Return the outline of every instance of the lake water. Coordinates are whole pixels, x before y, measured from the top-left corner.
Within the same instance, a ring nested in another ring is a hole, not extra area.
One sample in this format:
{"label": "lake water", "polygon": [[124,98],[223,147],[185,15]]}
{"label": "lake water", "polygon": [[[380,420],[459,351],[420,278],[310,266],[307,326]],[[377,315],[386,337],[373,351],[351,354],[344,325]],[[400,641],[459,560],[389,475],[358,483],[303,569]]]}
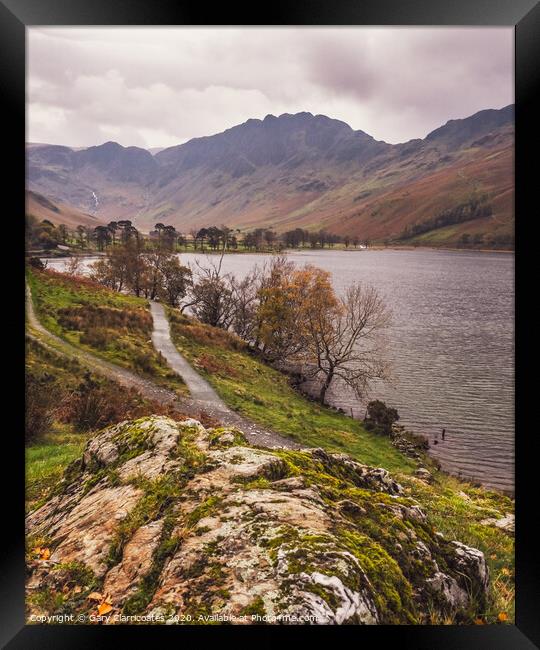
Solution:
{"label": "lake water", "polygon": [[[392,384],[376,384],[369,399],[377,398],[398,409],[401,423],[413,431],[428,435],[432,454],[440,460],[442,466],[453,473],[482,482],[485,486],[514,491],[514,255],[506,253],[455,252],[415,249],[417,250],[313,251],[290,252],[288,258],[300,265],[311,263],[331,272],[336,290],[342,292],[351,282],[360,281],[374,285],[393,311],[393,323],[388,331],[388,357],[392,366]],[[346,387],[340,386],[327,394],[330,403],[363,418],[365,408]],[[255,265],[264,263],[266,256],[244,254],[224,256],[223,267],[241,277]],[[206,261],[205,255],[181,254],[182,261],[193,266],[195,259]],[[49,263],[50,267],[61,269],[64,262],[56,260]],[[446,430],[445,442],[439,436],[443,426]]]}

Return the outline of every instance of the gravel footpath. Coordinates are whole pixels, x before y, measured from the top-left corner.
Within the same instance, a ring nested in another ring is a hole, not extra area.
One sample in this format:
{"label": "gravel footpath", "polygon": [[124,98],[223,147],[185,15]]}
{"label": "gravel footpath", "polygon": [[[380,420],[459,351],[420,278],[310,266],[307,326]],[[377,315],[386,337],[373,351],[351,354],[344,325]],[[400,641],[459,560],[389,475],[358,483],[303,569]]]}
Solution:
{"label": "gravel footpath", "polygon": [[[161,387],[152,381],[141,377],[135,373],[98,357],[72,345],[48,330],[41,324],[36,315],[31,297],[30,288],[26,284],[26,301],[27,333],[54,350],[85,364],[93,371],[119,383],[124,386],[134,388],[147,398],[172,407],[184,414],[199,419],[202,415],[206,415],[218,421],[225,426],[234,426],[242,430],[248,440],[252,444],[273,448],[281,447],[297,449],[301,446],[275,432],[254,423],[228,408],[214,390],[189,364],[178,352],[171,340],[168,320],[162,305],[154,302],[150,302],[154,325],[152,340],[156,349],[162,353],[171,368],[183,378],[192,396],[188,398],[179,397],[174,391]],[[40,336],[30,333],[29,328],[37,332]]]}

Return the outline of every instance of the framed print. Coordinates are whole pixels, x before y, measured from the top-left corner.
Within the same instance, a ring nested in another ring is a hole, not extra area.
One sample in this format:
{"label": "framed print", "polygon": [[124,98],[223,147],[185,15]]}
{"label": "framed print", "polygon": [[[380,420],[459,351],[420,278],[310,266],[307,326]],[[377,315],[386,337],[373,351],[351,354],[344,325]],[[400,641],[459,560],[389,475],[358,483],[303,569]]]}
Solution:
{"label": "framed print", "polygon": [[[7,344],[25,327],[24,359],[4,364],[10,389],[21,399],[20,417],[5,429],[6,458],[14,473],[6,482],[6,543],[2,581],[2,639],[7,648],[112,646],[120,635],[167,636],[167,642],[199,643],[201,639],[278,643],[283,639],[366,643],[396,640],[410,648],[534,648],[538,642],[538,564],[534,533],[534,428],[527,420],[533,382],[515,382],[526,346],[515,325],[532,321],[516,317],[516,281],[534,239],[523,236],[516,266],[516,225],[534,213],[532,151],[538,129],[533,93],[538,76],[539,8],[533,1],[485,3],[303,3],[265,8],[266,15],[243,14],[232,6],[209,15],[193,3],[65,3],[1,0],[6,138],[5,194],[14,200],[6,218],[6,251],[13,253],[6,279],[24,265],[24,319],[5,339]],[[6,321],[11,323],[22,294],[22,283],[6,281]],[[21,224],[24,209],[24,253],[9,235]]]}

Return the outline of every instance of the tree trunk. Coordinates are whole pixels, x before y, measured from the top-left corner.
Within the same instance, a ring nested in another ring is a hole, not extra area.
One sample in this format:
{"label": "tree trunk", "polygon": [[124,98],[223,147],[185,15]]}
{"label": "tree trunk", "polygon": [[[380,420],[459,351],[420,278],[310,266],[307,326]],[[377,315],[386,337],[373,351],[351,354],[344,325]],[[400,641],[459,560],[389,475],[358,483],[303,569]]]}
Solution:
{"label": "tree trunk", "polygon": [[325,399],[327,391],[330,386],[333,379],[334,374],[334,370],[332,368],[326,376],[326,378],[322,386],[320,391],[319,398],[321,404],[325,405]]}

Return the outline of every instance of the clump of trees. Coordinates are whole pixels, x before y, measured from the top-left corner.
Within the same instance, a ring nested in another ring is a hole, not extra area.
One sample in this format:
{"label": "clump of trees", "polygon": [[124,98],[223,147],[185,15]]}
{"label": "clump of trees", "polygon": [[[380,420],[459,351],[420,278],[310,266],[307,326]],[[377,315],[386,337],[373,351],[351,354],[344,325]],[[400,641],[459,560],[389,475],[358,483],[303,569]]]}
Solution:
{"label": "clump of trees", "polygon": [[320,382],[319,400],[325,404],[328,388],[338,378],[353,389],[359,397],[365,394],[371,381],[388,377],[388,366],[385,361],[383,332],[390,322],[390,313],[374,288],[357,283],[348,288],[344,296],[336,295],[328,272],[310,265],[299,268],[282,256],[278,256],[261,268],[257,267],[247,276],[240,280],[230,273],[223,273],[221,262],[205,267],[198,265],[181,310],[189,308],[198,319],[207,324],[234,332],[269,361],[301,367],[304,375]]}
{"label": "clump of trees", "polygon": [[500,249],[513,249],[515,243],[514,234],[493,234],[495,235],[477,233],[471,234],[467,233],[463,233],[460,237],[457,243],[457,247],[479,249],[477,248]]}
{"label": "clump of trees", "polygon": [[405,240],[423,234],[430,231],[450,225],[458,224],[477,219],[488,217],[492,215],[492,207],[486,194],[479,197],[474,196],[463,202],[450,208],[446,209],[429,219],[413,224],[408,225],[398,239]]}
{"label": "clump of trees", "polygon": [[[194,249],[203,252],[208,249],[213,251],[224,250],[237,250],[241,245],[245,250],[256,251],[270,251],[279,252],[285,248],[297,248],[301,247],[320,248],[331,247],[346,240],[340,236],[322,229],[314,232],[299,228],[287,231],[281,234],[276,233],[272,228],[258,228],[243,233],[238,229],[234,230],[225,226],[211,226],[192,230],[190,234]],[[354,238],[356,247],[360,242],[360,238]],[[351,239],[347,238],[347,247]],[[188,244],[185,238],[183,245]]]}
{"label": "clump of trees", "polygon": [[231,248],[238,249],[238,240],[237,233],[241,232],[237,229],[236,231],[224,225],[220,227],[215,226],[205,227],[198,230],[192,230],[190,234],[192,238],[193,244],[195,250],[200,249],[203,253],[207,245],[211,250],[216,251],[219,249],[224,250]]}
{"label": "clump of trees", "polygon": [[36,249],[50,250],[55,248],[62,242],[64,229],[57,228],[48,220],[38,221],[33,215],[26,215],[25,223],[26,245],[27,249],[38,248]]}
{"label": "clump of trees", "polygon": [[[314,231],[298,228],[278,234],[273,228],[258,228],[245,232],[223,225],[219,226],[215,225],[191,230],[188,236],[177,231],[175,227],[158,222],[146,236],[140,233],[130,220],[118,220],[92,227],[79,225],[71,231],[64,223],[56,226],[48,220],[38,221],[35,217],[27,215],[27,249],[51,250],[61,244],[82,250],[108,251],[119,245],[124,246],[135,240],[147,247],[176,252],[191,247],[196,251],[204,252],[209,250],[213,252],[242,249],[257,252],[280,252],[286,248],[309,247],[313,249],[331,248],[338,244],[343,244],[348,248],[351,244],[356,248],[362,242],[359,236],[341,236],[322,229]],[[367,240],[362,240],[364,245],[368,244]]]}
{"label": "clump of trees", "polygon": [[358,283],[351,285],[343,296],[337,296],[332,285],[329,273],[311,265],[299,268],[282,258],[276,258],[263,276],[258,293],[259,300],[255,313],[254,337],[252,343],[273,361],[286,361],[302,367],[304,374],[320,382],[319,400],[325,404],[328,388],[338,378],[354,390],[358,397],[364,395],[372,379],[387,379],[389,370],[384,358],[384,340],[381,335],[390,322],[390,313],[374,288]]}
{"label": "clump of trees", "polygon": [[180,306],[180,302],[186,295],[191,284],[191,273],[190,269],[182,265],[176,255],[170,251],[163,248],[154,248],[148,249],[143,246],[141,240],[132,233],[129,237],[125,237],[125,243],[108,251],[106,257],[95,262],[92,267],[91,277],[96,281],[116,291],[126,291],[153,300],[157,298],[175,307]]}

